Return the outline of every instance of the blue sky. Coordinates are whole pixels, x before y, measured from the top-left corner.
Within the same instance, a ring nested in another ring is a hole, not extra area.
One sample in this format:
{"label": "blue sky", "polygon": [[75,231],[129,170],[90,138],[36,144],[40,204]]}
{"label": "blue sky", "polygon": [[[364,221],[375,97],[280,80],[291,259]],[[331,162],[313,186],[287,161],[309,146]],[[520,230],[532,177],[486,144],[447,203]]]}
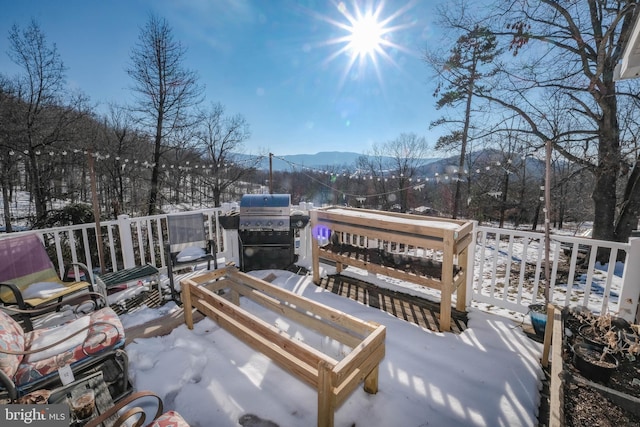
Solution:
{"label": "blue sky", "polygon": [[[126,73],[131,51],[150,12],[168,20],[175,38],[187,48],[185,66],[197,72],[205,89],[206,102],[221,102],[229,114],[242,114],[250,124],[252,136],[245,144],[246,151],[255,154],[268,151],[275,155],[312,154],[322,151],[349,151],[364,153],[374,144],[392,140],[404,132],[413,132],[435,144],[436,134],[429,130],[429,122],[440,114],[434,110],[433,86],[430,82],[431,73],[422,57],[429,44],[438,42],[434,11],[437,0],[345,0],[341,2],[329,0],[123,0],[100,1],[0,0],[0,71],[11,76],[19,71],[7,56],[9,31],[13,23],[25,28],[34,17],[50,43],[55,43],[67,70],[67,85],[87,94],[100,111],[109,102],[124,104],[132,102],[131,80]],[[378,22],[387,20],[380,54],[352,63],[352,51],[347,47],[348,28],[354,26],[345,15],[358,16],[358,9],[365,17],[368,11],[378,11]]]}

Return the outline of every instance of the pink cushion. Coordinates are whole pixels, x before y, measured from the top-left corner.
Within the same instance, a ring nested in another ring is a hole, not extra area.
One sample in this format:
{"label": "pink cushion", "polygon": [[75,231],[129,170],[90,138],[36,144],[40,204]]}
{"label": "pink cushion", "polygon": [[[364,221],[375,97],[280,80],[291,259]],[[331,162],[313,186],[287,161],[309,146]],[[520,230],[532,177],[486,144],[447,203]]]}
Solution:
{"label": "pink cushion", "polygon": [[189,427],[189,425],[182,417],[178,412],[174,411],[167,411],[151,423],[148,427]]}
{"label": "pink cushion", "polygon": [[[4,350],[19,351],[23,351],[25,345],[24,332],[22,328],[13,318],[0,309],[0,349]],[[11,379],[16,372],[20,363],[23,359],[23,355],[12,355],[0,352],[0,369]]]}
{"label": "pink cushion", "polygon": [[[37,329],[24,335],[25,348],[28,350],[36,348],[41,348],[64,337],[70,337],[51,349],[31,354],[23,358],[15,374],[14,381],[17,386],[22,386],[37,379],[56,372],[59,368],[65,365],[71,365],[93,355],[114,347],[124,345],[124,329],[118,316],[109,306],[64,324],[50,328]],[[79,330],[84,326],[89,326],[89,330],[85,330],[70,338],[71,333]]]}

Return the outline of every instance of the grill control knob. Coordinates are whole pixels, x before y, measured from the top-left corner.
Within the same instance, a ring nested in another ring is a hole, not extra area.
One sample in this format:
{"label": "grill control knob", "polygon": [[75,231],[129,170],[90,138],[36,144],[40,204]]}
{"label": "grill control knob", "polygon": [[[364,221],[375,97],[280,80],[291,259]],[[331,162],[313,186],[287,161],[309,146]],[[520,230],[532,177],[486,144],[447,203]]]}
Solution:
{"label": "grill control knob", "polygon": [[278,222],[278,226],[282,227],[284,224],[284,220],[283,222],[282,220]]}
{"label": "grill control knob", "polygon": [[266,224],[267,227],[271,227],[272,223],[271,221],[268,221]]}

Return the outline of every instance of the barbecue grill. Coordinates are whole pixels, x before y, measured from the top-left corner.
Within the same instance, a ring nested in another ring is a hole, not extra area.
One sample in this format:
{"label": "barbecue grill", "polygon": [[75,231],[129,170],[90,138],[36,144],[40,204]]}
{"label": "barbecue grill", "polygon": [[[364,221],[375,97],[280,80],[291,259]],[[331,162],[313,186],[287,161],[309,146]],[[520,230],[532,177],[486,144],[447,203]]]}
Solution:
{"label": "barbecue grill", "polygon": [[290,227],[290,195],[286,194],[249,194],[243,196],[240,203],[240,218],[239,231],[288,231]]}
{"label": "barbecue grill", "polygon": [[245,272],[253,270],[266,269],[286,269],[295,262],[295,231],[307,225],[309,216],[296,212],[293,216],[290,207],[291,199],[289,194],[248,194],[241,197],[239,213],[237,221],[229,220],[220,223],[226,228],[237,228],[240,253],[240,269]]}

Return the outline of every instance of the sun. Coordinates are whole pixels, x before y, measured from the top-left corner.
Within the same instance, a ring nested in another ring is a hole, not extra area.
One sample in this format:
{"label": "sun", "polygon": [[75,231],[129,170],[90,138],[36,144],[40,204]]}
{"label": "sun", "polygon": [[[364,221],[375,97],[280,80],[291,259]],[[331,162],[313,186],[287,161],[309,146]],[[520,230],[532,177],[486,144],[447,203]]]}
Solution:
{"label": "sun", "polygon": [[381,46],[384,41],[382,37],[385,33],[385,28],[377,21],[376,17],[371,14],[365,16],[359,17],[352,25],[350,29],[349,42],[348,47],[352,53],[358,56],[366,56],[368,55],[372,57],[377,53],[381,53]]}
{"label": "sun", "polygon": [[339,47],[326,59],[326,63],[343,58],[347,59],[340,85],[343,85],[349,75],[352,80],[356,75],[360,79],[372,69],[381,83],[383,79],[381,73],[381,62],[383,61],[395,67],[400,68],[394,60],[393,51],[400,51],[411,53],[408,49],[394,41],[394,34],[413,25],[412,23],[396,23],[403,14],[413,7],[415,0],[409,0],[400,8],[389,13],[385,8],[384,0],[353,0],[348,4],[344,1],[335,3],[338,19],[320,15],[321,19],[329,23],[345,33],[344,35],[327,40],[324,44],[329,45],[335,45]]}

